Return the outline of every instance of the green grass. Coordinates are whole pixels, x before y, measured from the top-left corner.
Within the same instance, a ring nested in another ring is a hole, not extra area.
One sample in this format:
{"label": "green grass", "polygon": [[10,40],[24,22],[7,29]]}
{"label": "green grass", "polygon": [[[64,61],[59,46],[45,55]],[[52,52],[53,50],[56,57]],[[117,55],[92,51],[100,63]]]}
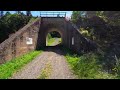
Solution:
{"label": "green grass", "polygon": [[50,46],[55,40],[55,38],[49,38],[51,39],[47,40],[47,46]]}
{"label": "green grass", "polygon": [[113,75],[106,72],[103,72],[101,64],[99,62],[99,56],[96,54],[92,52],[87,54],[79,55],[72,53],[69,49],[68,51],[65,47],[63,50],[67,53],[65,56],[67,60],[67,62],[71,65],[69,66],[73,69],[74,73],[75,74],[77,75],[79,79],[115,79],[118,77],[115,75]]}
{"label": "green grass", "polygon": [[47,37],[46,45],[49,46],[55,41],[55,38],[52,38],[51,34],[48,34]]}
{"label": "green grass", "polygon": [[12,60],[7,62],[4,64],[0,65],[0,79],[7,79],[13,75],[13,73],[14,73],[21,68],[26,64],[33,60],[36,56],[40,54],[42,51],[33,51],[29,53],[22,56],[16,58]]}
{"label": "green grass", "polygon": [[47,46],[51,46],[56,40],[57,38],[58,42],[57,44],[59,44],[63,41],[62,40],[61,38],[54,37],[53,38],[49,32],[46,38],[46,44]]}

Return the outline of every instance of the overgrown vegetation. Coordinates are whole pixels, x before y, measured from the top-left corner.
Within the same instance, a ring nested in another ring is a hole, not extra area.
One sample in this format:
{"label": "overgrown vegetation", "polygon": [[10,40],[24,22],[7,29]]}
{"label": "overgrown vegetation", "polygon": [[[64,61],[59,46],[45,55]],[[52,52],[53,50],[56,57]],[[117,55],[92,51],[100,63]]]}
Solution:
{"label": "overgrown vegetation", "polygon": [[31,17],[28,23],[32,23],[36,18],[37,17]]}
{"label": "overgrown vegetation", "polygon": [[48,33],[47,39],[46,42],[47,46],[50,46],[55,40],[55,38],[52,38],[51,34]]}
{"label": "overgrown vegetation", "polygon": [[33,51],[29,53],[22,56],[16,58],[12,60],[7,62],[4,64],[0,65],[0,79],[7,79],[13,75],[13,73],[17,72],[17,70],[18,70],[24,66],[26,64],[33,60],[36,56],[42,52],[43,51]]}
{"label": "overgrown vegetation", "polygon": [[102,65],[100,61],[101,60],[101,56],[96,54],[92,52],[86,54],[80,55],[75,54],[68,49],[66,48],[62,48],[65,53],[66,51],[66,55],[65,56],[67,60],[70,65],[70,66],[73,70],[75,75],[76,74],[77,75],[79,79],[116,79],[118,78],[118,74],[110,74],[107,72],[103,70]]}
{"label": "overgrown vegetation", "polygon": [[17,31],[24,26],[30,21],[30,22],[34,20],[35,17],[25,15],[25,14],[21,12],[18,14],[19,13],[12,14],[8,12],[6,12],[6,14],[0,18],[0,43],[4,41],[5,39],[9,38],[9,36]]}
{"label": "overgrown vegetation", "polygon": [[[117,72],[116,67],[117,65],[119,68],[118,64],[119,66],[120,60],[120,39],[119,41],[120,35],[120,11],[87,11],[85,16],[83,17],[81,13],[79,13],[84,11],[76,11],[76,13],[73,13],[72,16],[73,17],[78,19],[74,19],[72,22],[77,25],[78,28],[79,26],[79,29],[82,35],[87,38],[95,42],[100,50],[102,51],[101,61],[101,65],[102,65],[104,70],[108,73],[116,73],[119,75]],[[97,55],[94,53],[93,53],[93,54]]]}

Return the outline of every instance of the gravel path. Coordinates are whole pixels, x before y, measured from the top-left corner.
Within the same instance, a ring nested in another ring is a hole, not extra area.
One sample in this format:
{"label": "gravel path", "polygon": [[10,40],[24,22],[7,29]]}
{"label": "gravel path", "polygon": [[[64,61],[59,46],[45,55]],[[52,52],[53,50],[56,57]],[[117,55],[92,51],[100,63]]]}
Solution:
{"label": "gravel path", "polygon": [[64,56],[57,54],[53,52],[54,55],[50,60],[52,67],[52,72],[50,76],[49,77],[49,78],[54,79],[74,79],[75,78],[72,74],[72,73],[69,68]]}
{"label": "gravel path", "polygon": [[10,79],[41,79],[40,76],[43,75],[43,71],[47,74],[48,74],[47,78],[45,79],[73,79],[77,78],[73,75],[72,71],[68,65],[68,63],[67,63],[63,53],[59,48],[53,47],[48,47],[50,48],[45,48],[47,49],[32,61],[28,64],[22,68],[22,69],[15,73],[14,74]]}

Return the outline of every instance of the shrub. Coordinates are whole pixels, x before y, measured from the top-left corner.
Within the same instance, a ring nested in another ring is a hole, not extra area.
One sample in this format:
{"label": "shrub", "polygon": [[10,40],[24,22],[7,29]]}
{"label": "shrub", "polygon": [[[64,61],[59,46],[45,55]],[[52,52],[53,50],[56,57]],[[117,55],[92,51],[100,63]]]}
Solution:
{"label": "shrub", "polygon": [[118,77],[115,75],[113,75],[103,71],[102,66],[100,62],[101,58],[100,60],[101,56],[97,55],[98,54],[91,52],[86,54],[80,55],[82,56],[73,53],[69,50],[65,48],[63,50],[67,52],[66,57],[67,60],[70,65],[70,66],[74,72],[78,77],[78,78],[83,79],[114,79]]}

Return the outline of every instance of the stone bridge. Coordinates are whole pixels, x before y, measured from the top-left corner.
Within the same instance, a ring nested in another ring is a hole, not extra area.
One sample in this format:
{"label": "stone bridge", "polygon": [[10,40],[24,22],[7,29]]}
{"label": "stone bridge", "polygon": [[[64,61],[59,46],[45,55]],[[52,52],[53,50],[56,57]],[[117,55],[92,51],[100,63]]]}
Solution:
{"label": "stone bridge", "polygon": [[96,47],[89,41],[89,40],[82,36],[77,28],[77,27],[64,17],[42,17],[38,18],[34,21],[31,23],[29,23],[21,29],[7,39],[2,43],[0,45],[0,64],[5,63],[5,62],[29,52],[34,50],[39,49],[46,46],[46,36],[49,32],[56,31],[59,33],[60,33],[62,40],[62,45],[66,47],[67,47],[73,51],[74,51],[80,54],[82,52],[87,52],[91,50]]}

